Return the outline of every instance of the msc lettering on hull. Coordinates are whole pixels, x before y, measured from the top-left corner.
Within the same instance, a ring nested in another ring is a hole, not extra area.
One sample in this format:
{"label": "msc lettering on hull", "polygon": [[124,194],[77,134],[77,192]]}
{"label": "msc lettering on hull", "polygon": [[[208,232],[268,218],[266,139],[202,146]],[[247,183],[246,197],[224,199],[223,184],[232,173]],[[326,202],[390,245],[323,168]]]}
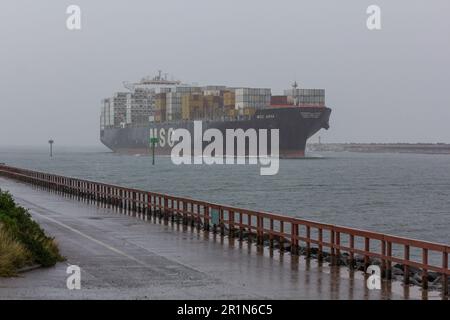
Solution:
{"label": "msc lettering on hull", "polygon": [[225,134],[220,130],[216,128],[210,128],[203,131],[202,121],[194,121],[193,136],[188,129],[182,128],[172,129],[174,128],[154,128],[150,129],[150,139],[157,137],[159,141],[159,147],[171,147],[171,159],[173,163],[177,165],[184,164],[225,164],[229,165],[233,164],[246,165],[244,164],[260,165],[260,175],[274,175],[278,173],[279,169],[279,129],[259,129],[257,130],[252,128],[245,130],[239,128],[233,129],[226,129]]}

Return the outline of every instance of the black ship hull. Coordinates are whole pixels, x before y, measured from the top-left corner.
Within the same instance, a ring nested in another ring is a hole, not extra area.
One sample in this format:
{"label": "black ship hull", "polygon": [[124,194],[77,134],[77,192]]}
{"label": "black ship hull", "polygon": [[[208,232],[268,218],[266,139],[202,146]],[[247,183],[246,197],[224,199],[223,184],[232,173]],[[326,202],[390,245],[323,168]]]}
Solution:
{"label": "black ship hull", "polygon": [[[242,120],[216,121],[202,121],[202,125],[203,131],[212,128],[219,129],[224,136],[227,129],[256,129],[254,130],[267,129],[270,133],[270,129],[279,129],[279,154],[281,158],[299,158],[304,156],[306,143],[307,139],[323,128],[328,129],[331,109],[323,107],[295,107],[291,107],[270,108],[258,110],[250,119]],[[155,154],[160,155],[170,155],[172,149],[173,143],[169,143],[168,137],[173,130],[180,128],[186,129],[194,136],[194,121],[180,121],[178,122],[154,123],[139,127],[109,128],[102,129],[100,134],[101,142],[113,151],[120,153],[143,154],[151,152],[150,141],[150,137],[154,136],[158,137],[159,141],[155,148]]]}

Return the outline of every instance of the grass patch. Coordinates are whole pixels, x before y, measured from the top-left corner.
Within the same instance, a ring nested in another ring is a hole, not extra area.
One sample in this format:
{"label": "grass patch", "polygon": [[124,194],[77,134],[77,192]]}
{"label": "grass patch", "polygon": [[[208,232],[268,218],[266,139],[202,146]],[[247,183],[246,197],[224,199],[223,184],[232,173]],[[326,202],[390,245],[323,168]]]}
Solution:
{"label": "grass patch", "polygon": [[7,192],[0,191],[0,276],[12,276],[16,274],[18,269],[28,265],[39,264],[45,267],[54,266],[58,261],[62,261],[65,259],[60,255],[58,247],[54,239],[46,235],[42,228],[32,218],[28,211],[24,208],[17,205],[11,195]]}

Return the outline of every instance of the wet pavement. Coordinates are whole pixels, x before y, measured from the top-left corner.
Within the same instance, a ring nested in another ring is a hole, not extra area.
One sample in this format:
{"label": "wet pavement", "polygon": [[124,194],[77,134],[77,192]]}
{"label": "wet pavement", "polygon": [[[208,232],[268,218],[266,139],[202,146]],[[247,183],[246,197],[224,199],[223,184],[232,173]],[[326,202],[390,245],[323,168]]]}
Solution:
{"label": "wet pavement", "polygon": [[[66,260],[51,268],[41,268],[22,273],[14,278],[0,278],[0,299],[397,299],[421,297],[418,288],[405,288],[398,283],[383,283],[382,290],[369,290],[366,286],[362,272],[349,272],[345,267],[329,267],[326,263],[319,265],[315,260],[292,256],[288,253],[282,254],[277,250],[261,249],[247,243],[177,225],[165,224],[154,220],[146,221],[116,209],[106,208],[99,204],[82,201],[0,177],[0,188],[11,192],[19,204],[29,209],[32,215],[51,236],[55,237]],[[66,286],[66,267],[74,264],[81,268],[81,290],[69,290]]]}

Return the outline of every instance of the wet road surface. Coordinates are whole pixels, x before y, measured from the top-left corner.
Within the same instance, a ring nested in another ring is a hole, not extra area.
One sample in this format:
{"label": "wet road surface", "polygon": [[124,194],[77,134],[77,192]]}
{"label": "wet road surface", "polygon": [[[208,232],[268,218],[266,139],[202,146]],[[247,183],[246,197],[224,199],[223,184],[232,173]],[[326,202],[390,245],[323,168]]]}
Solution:
{"label": "wet road surface", "polygon": [[[0,188],[11,192],[19,204],[29,209],[32,215],[51,236],[55,237],[67,261],[50,268],[41,268],[26,272],[15,278],[0,278],[0,299],[401,299],[405,298],[405,290],[400,284],[383,284],[383,290],[369,290],[366,286],[362,272],[350,272],[345,268],[320,265],[315,261],[301,257],[291,257],[289,253],[281,254],[278,250],[271,251],[265,247],[263,251],[247,243],[193,230],[179,226],[143,220],[115,209],[106,208],[94,203],[88,203],[0,177]],[[81,267],[81,290],[69,290],[66,286],[66,267],[73,264]],[[412,298],[418,293],[408,289],[406,297]]]}

